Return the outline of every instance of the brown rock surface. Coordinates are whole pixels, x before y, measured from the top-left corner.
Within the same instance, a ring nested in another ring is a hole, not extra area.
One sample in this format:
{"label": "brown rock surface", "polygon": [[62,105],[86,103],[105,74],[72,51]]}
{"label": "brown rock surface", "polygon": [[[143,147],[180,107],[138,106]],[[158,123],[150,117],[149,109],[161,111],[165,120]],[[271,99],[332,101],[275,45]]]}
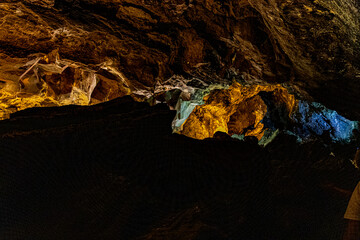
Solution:
{"label": "brown rock surface", "polygon": [[190,115],[181,127],[180,133],[192,138],[201,139],[209,138],[213,137],[216,132],[224,132],[233,135],[233,134],[257,137],[260,141],[264,133],[265,128],[263,123],[261,123],[267,112],[267,106],[258,94],[261,92],[268,92],[274,96],[275,103],[284,105],[290,114],[296,105],[294,96],[288,93],[287,90],[280,85],[253,85],[249,87],[245,87],[238,83],[234,83],[227,89],[217,89],[210,92],[210,94],[204,97],[205,104],[196,106]]}
{"label": "brown rock surface", "polygon": [[[35,59],[28,54],[47,54],[57,49],[60,57],[84,64],[91,69],[98,70],[96,65],[111,61],[113,68],[124,76],[130,84],[130,89],[146,89],[150,91],[158,81],[164,81],[174,74],[230,81],[234,78],[252,83],[265,82],[273,83],[284,82],[294,91],[315,99],[353,119],[360,119],[360,102],[357,97],[359,90],[359,36],[359,6],[355,0],[315,1],[246,0],[228,1],[203,0],[199,1],[189,1],[171,0],[166,1],[114,0],[29,0],[23,1],[7,0],[0,4],[0,52],[14,58],[22,58]],[[3,64],[0,68],[0,75],[7,70]],[[109,81],[101,91],[107,92]],[[4,82],[15,78],[8,75]],[[19,76],[17,68],[13,75]]]}

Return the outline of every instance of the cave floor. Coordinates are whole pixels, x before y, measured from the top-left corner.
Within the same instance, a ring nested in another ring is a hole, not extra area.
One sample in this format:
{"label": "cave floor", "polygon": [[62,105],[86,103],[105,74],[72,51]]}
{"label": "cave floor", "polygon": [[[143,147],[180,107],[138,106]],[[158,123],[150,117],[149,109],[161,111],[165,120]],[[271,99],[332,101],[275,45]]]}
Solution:
{"label": "cave floor", "polygon": [[319,142],[300,145],[290,136],[281,135],[264,149],[251,140],[242,142],[221,135],[215,139],[195,140],[171,133],[170,127],[174,114],[164,105],[150,107],[145,103],[135,103],[129,97],[90,107],[80,107],[70,106],[59,108],[30,109],[14,114],[11,119],[0,122],[0,165],[2,180],[0,184],[0,239],[207,239],[340,239],[345,223],[342,217],[352,190],[359,179],[359,175],[348,160],[350,154],[346,146],[326,146]]}

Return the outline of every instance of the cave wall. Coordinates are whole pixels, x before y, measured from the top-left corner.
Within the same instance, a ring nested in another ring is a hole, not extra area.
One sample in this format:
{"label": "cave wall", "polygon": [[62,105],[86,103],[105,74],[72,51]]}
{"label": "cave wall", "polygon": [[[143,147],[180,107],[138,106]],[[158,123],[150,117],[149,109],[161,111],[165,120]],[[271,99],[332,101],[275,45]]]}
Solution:
{"label": "cave wall", "polygon": [[[7,0],[0,5],[0,16],[3,22],[0,27],[1,78],[3,87],[14,92],[19,91],[14,82],[24,71],[18,68],[32,58],[30,54],[48,54],[56,50],[60,57],[84,64],[89,68],[98,71],[97,65],[105,62],[122,74],[130,84],[130,89],[153,89],[156,82],[164,81],[175,74],[200,78],[210,81],[230,81],[234,79],[250,82],[286,83],[288,88],[303,98],[316,100],[354,120],[360,119],[358,94],[359,90],[359,7],[357,1],[306,1],[302,0],[290,1],[262,1],[249,0],[227,1],[204,0],[200,1],[151,1],[129,0],[122,1],[96,0],[64,0],[60,1],[30,0],[21,1]],[[120,88],[114,86],[120,81],[118,77],[107,78],[106,74],[100,74],[99,84],[94,93],[101,101],[106,100],[107,93],[113,98],[127,94]]]}

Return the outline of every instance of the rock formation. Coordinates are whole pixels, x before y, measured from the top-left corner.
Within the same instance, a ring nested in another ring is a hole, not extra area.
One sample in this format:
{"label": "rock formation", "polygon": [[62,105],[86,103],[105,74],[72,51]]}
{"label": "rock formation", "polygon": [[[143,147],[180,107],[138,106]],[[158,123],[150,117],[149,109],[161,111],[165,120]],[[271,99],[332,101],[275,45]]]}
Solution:
{"label": "rock formation", "polygon": [[[143,101],[156,97],[157,87],[173,76],[204,81],[211,84],[230,84],[234,81],[247,85],[264,88],[280,83],[298,99],[315,100],[355,120],[360,119],[358,93],[359,73],[358,69],[359,55],[359,15],[356,1],[249,1],[141,1],[137,0],[115,1],[66,0],[50,1],[22,1],[8,0],[0,5],[0,15],[3,22],[0,27],[0,56],[1,100],[2,118],[8,118],[10,113],[30,107],[75,104],[94,104],[131,94],[136,100]],[[260,122],[263,118],[258,116],[248,127],[254,127],[253,134],[261,139],[263,132]],[[211,137],[217,130],[228,132],[225,123],[209,132],[197,138]],[[185,125],[184,135],[196,137],[195,130],[189,129],[190,118]],[[229,118],[234,111],[228,111],[220,118]],[[258,112],[264,111],[250,106]],[[213,120],[218,119],[212,113]]]}
{"label": "rock formation", "polygon": [[[359,102],[357,97],[359,81],[359,18],[358,5],[355,0],[347,1],[338,0],[334,1],[256,1],[250,0],[226,1],[205,0],[201,1],[151,1],[129,0],[120,1],[64,0],[51,1],[33,0],[20,1],[6,0],[0,6],[2,23],[0,28],[1,76],[3,88],[6,92],[28,92],[16,82],[29,66],[23,66],[28,61],[58,51],[60,58],[75,61],[96,72],[97,76],[97,86],[93,92],[94,103],[128,94],[120,85],[127,81],[131,90],[146,90],[151,92],[157,82],[163,82],[174,74],[215,81],[243,80],[252,83],[283,83],[304,98],[312,98],[352,119],[359,119]],[[52,80],[40,77],[39,81],[53,85]]]}

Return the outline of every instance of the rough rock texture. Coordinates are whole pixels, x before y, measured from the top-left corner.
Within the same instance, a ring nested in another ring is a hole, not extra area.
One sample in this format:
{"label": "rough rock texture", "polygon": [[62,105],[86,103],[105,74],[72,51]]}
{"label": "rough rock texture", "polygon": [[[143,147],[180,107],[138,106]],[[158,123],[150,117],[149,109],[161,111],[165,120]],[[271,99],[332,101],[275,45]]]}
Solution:
{"label": "rough rock texture", "polygon": [[[274,139],[280,131],[297,137],[300,142],[307,142],[316,138],[329,137],[335,142],[346,144],[356,140],[358,136],[359,122],[349,120],[340,115],[336,111],[328,109],[319,103],[299,100],[285,88],[279,84],[255,85],[244,86],[237,82],[233,82],[230,86],[217,84],[208,85],[205,89],[195,87],[207,83],[196,81],[196,79],[185,81],[178,78],[168,80],[164,85],[157,86],[155,92],[163,92],[164,87],[168,89],[167,93],[155,96],[156,101],[161,101],[176,109],[177,113],[172,124],[174,132],[183,134],[191,138],[200,139],[211,137],[218,131],[226,133],[230,136],[240,139],[246,136],[253,136],[259,139],[259,145],[266,145]],[[178,99],[174,107],[172,103],[176,99]]]}
{"label": "rough rock texture", "polygon": [[[95,70],[94,65],[107,62],[131,83],[130,89],[146,89],[150,91],[157,81],[164,81],[174,74],[189,75],[210,79],[221,79],[225,80],[240,79],[250,82],[285,82],[294,91],[307,98],[312,97],[329,107],[353,119],[360,119],[360,102],[357,96],[359,89],[359,6],[355,0],[313,1],[253,0],[219,1],[212,0],[190,1],[171,0],[167,1],[111,0],[27,0],[23,1],[5,0],[0,4],[0,50],[3,59],[10,57],[14,64],[12,74],[7,71],[6,77],[1,77],[5,83],[18,76],[18,66],[26,60],[20,59],[39,52],[46,54],[58,49],[61,58],[80,62]],[[98,80],[99,84],[97,97],[104,99],[123,95],[114,82],[104,80],[104,76]],[[4,72],[2,64],[0,72]]]}
{"label": "rough rock texture", "polygon": [[210,94],[204,97],[204,104],[197,106],[183,124],[181,134],[192,138],[201,139],[212,137],[215,133],[219,131],[227,133],[231,135],[235,134],[239,135],[243,134],[247,136],[255,136],[260,140],[264,134],[264,124],[261,122],[267,113],[267,106],[259,95],[260,92],[268,92],[274,95],[277,104],[284,104],[288,110],[288,116],[296,109],[296,101],[294,96],[288,93],[286,89],[278,85],[263,86],[259,85],[248,87],[244,87],[237,83],[234,83],[227,89],[212,90]]}

